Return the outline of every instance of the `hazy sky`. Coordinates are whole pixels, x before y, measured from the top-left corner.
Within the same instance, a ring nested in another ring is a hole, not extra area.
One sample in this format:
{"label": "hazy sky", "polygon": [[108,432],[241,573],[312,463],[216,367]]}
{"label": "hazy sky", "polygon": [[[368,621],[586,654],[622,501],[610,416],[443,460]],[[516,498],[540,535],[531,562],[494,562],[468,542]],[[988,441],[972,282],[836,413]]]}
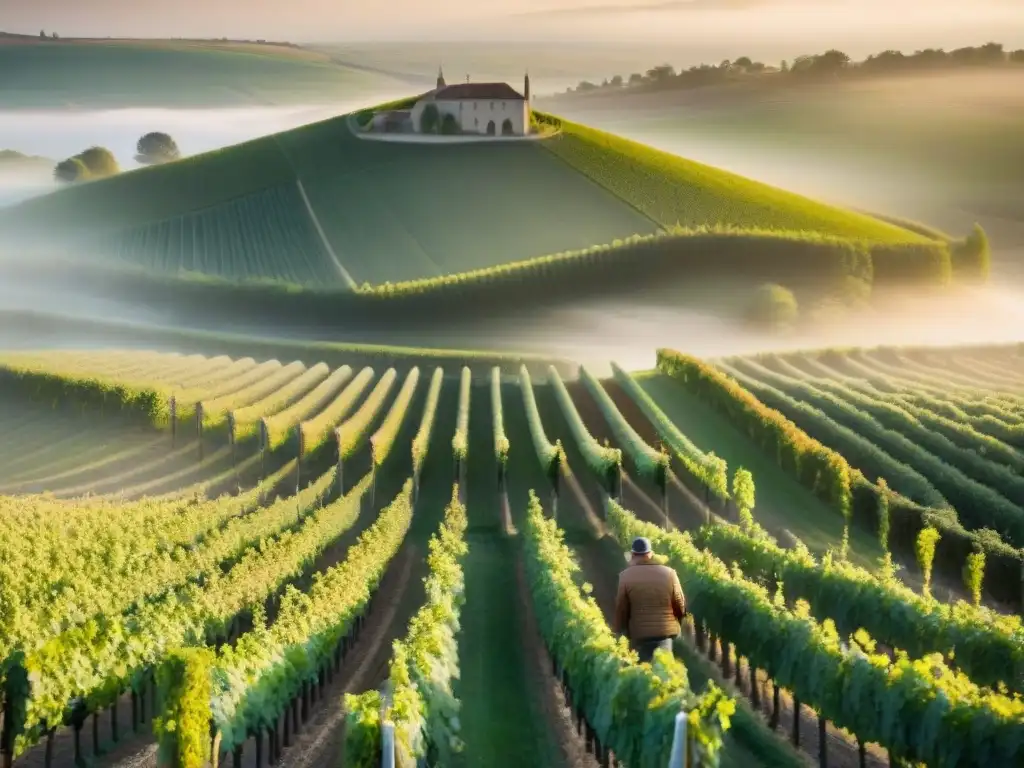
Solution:
{"label": "hazy sky", "polygon": [[686,40],[713,36],[727,43],[746,40],[781,43],[818,37],[852,49],[878,50],[885,47],[952,46],[996,39],[1009,45],[1024,46],[1024,0],[482,0],[239,0],[0,0],[0,30],[32,33],[44,27],[66,36],[203,36],[282,39],[323,42],[368,39],[571,39]]}

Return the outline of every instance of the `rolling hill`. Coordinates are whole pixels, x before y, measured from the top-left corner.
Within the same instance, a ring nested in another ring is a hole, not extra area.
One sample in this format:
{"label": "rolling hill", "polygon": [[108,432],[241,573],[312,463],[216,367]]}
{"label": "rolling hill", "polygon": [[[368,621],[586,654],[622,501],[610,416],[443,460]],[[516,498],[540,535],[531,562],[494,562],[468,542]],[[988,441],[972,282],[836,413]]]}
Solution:
{"label": "rolling hill", "polygon": [[318,104],[378,96],[383,92],[402,90],[402,83],[386,76],[333,63],[327,55],[289,46],[225,41],[42,39],[30,37],[0,37],[0,72],[17,72],[19,77],[0,79],[0,101],[5,109],[222,107],[244,105]]}
{"label": "rolling hill", "polygon": [[217,151],[59,191],[0,212],[0,228],[34,245],[63,249],[104,262],[147,267],[165,273],[193,272],[233,280],[268,280],[341,288],[440,278],[675,229],[724,228],[781,232],[891,246],[931,244],[926,238],[895,225],[824,204],[579,125],[545,117],[558,129],[550,136],[529,141],[434,144],[379,142],[358,137],[346,115]]}

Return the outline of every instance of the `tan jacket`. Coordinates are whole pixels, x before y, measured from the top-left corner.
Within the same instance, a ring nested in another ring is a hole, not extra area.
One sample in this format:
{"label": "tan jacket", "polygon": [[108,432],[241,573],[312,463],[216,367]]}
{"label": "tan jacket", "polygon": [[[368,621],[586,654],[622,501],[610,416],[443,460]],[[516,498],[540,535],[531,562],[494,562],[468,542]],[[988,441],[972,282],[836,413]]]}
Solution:
{"label": "tan jacket", "polygon": [[685,602],[678,576],[674,570],[648,560],[634,559],[620,575],[613,628],[616,633],[625,631],[631,640],[673,637],[679,634],[682,620],[685,614]]}

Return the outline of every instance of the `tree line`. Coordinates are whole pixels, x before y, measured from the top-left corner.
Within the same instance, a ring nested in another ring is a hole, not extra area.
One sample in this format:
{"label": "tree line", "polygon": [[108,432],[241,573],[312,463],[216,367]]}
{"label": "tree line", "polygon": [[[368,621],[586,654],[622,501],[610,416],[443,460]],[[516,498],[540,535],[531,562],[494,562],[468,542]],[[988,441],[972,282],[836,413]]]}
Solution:
{"label": "tree line", "polygon": [[1024,49],[1007,51],[1001,43],[990,42],[980,46],[959,48],[951,51],[929,48],[906,54],[897,50],[888,50],[872,55],[858,62],[842,51],[831,49],[820,54],[799,56],[791,61],[783,60],[777,67],[744,56],[732,61],[726,59],[716,65],[704,63],[677,71],[672,65],[666,63],[651,68],[644,73],[636,72],[627,77],[617,74],[599,84],[587,81],[566,89],[566,93],[582,93],[601,90],[635,88],[647,91],[688,89],[730,81],[762,77],[785,78],[795,81],[856,75],[871,76],[933,71],[961,67],[983,67],[1024,65]]}
{"label": "tree line", "polygon": [[[115,156],[109,149],[99,146],[93,146],[76,155],[61,161],[54,167],[54,180],[63,183],[71,183],[107,177],[119,173],[121,169]],[[141,137],[137,143],[135,160],[144,165],[154,165],[172,161],[180,158],[180,152],[173,138],[166,133],[150,132]]]}

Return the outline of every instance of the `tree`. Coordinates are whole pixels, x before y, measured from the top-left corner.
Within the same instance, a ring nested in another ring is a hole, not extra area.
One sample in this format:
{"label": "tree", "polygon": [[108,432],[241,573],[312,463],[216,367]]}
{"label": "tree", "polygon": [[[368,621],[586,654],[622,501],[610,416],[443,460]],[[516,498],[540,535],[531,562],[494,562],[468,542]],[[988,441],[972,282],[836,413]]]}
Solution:
{"label": "tree", "polygon": [[136,159],[139,163],[148,165],[159,164],[176,160],[180,157],[180,151],[172,137],[166,133],[152,132],[144,135],[138,140]]}
{"label": "tree", "polygon": [[89,177],[89,170],[79,157],[74,157],[62,161],[57,164],[54,170],[54,179],[59,182],[66,183],[73,183],[85,180]]}
{"label": "tree", "polygon": [[455,116],[447,112],[443,118],[441,124],[441,133],[445,135],[454,135],[459,133],[459,126]]}
{"label": "tree", "polygon": [[436,105],[432,103],[426,106],[421,114],[420,121],[420,129],[422,133],[436,133],[440,120],[440,114]]}
{"label": "tree", "polygon": [[635,86],[640,84],[644,82],[644,76],[640,73],[632,73],[629,78],[628,83],[631,86]]}
{"label": "tree", "polygon": [[983,551],[976,551],[967,555],[963,573],[964,584],[968,591],[971,595],[973,604],[977,607],[981,604],[983,576],[984,578],[985,556]]}
{"label": "tree", "polygon": [[752,475],[749,471],[740,467],[733,476],[733,498],[738,510],[740,525],[748,534],[753,530],[755,521],[752,515],[752,511],[755,505],[755,487]]}
{"label": "tree", "polygon": [[610,81],[610,85],[617,88],[622,87],[624,81],[622,75],[614,75]]}
{"label": "tree", "polygon": [[45,39],[47,35],[46,36],[45,30],[41,30],[39,34],[39,36],[41,39]]}
{"label": "tree", "polygon": [[971,233],[961,241],[953,244],[951,251],[953,272],[955,277],[960,280],[978,282],[985,282],[989,279],[991,271],[991,249],[986,233],[976,222]]}
{"label": "tree", "polygon": [[763,285],[758,288],[748,309],[748,320],[753,324],[769,326],[775,328],[791,325],[797,319],[799,311],[797,301],[793,293],[789,289],[777,284],[770,283]]}
{"label": "tree", "polygon": [[110,150],[99,146],[93,146],[75,156],[87,167],[90,176],[100,178],[120,173],[120,169],[116,159]]}

